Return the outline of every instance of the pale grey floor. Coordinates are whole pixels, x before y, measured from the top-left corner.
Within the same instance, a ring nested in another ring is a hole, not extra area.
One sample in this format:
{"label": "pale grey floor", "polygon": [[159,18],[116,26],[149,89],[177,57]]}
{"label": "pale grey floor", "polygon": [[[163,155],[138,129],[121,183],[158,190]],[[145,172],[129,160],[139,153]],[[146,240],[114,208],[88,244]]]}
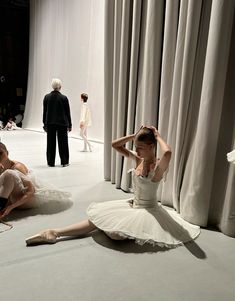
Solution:
{"label": "pale grey floor", "polygon": [[35,216],[35,212],[23,212],[21,217],[18,212],[13,221],[14,229],[0,234],[0,300],[14,301],[19,300],[48,301],[68,301],[72,300],[87,301],[99,300],[104,301],[116,300],[130,301],[134,300],[141,301],[207,301],[214,300],[231,301],[235,300],[235,240],[218,232],[203,229],[195,243],[167,251],[150,247],[140,247],[131,242],[113,242],[103,234],[99,232],[90,237],[59,242],[55,245],[46,245],[35,247],[26,247],[24,241],[27,236],[37,233],[40,229],[70,224],[86,217],[85,211],[90,202],[129,198],[130,195],[118,190],[108,182],[103,181],[103,145],[93,143],[95,150],[91,153],[81,153],[82,141],[77,139],[70,138],[71,165],[66,168],[57,167],[53,168],[46,167],[45,154],[45,134],[27,131],[16,131],[12,132],[0,132],[1,140],[8,145],[11,158],[24,162],[47,180],[61,188],[72,192],[74,205],[66,210],[57,213],[40,211]]}

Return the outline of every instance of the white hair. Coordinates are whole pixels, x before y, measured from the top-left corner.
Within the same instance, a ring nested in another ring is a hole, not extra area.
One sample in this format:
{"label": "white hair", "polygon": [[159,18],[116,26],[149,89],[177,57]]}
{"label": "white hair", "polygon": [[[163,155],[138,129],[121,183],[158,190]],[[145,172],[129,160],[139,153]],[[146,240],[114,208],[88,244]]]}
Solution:
{"label": "white hair", "polygon": [[60,89],[62,85],[62,84],[61,80],[57,78],[53,78],[52,81],[52,83],[51,84],[53,89],[56,90],[60,90]]}

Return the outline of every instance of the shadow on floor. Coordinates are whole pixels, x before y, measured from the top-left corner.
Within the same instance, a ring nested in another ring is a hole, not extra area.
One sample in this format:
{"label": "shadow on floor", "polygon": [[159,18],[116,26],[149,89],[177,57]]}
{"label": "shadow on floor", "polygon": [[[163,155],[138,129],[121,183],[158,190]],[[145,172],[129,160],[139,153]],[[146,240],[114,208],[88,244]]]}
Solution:
{"label": "shadow on floor", "polygon": [[58,202],[50,202],[46,203],[41,206],[35,208],[23,209],[16,209],[14,210],[7,216],[4,219],[6,222],[19,220],[30,216],[41,215],[49,215],[59,213],[63,211],[68,210],[73,204],[73,202],[68,200],[65,202],[60,202],[58,205]]}
{"label": "shadow on floor", "polygon": [[[141,246],[131,240],[126,239],[128,240],[116,241],[111,239],[101,231],[96,231],[91,234],[91,235],[95,242],[101,245],[106,248],[112,249],[120,252],[127,253],[154,253],[170,251],[175,248],[169,248],[165,247],[155,246],[152,245],[147,243]],[[205,253],[195,242],[196,241],[192,241],[190,242],[184,244],[184,245],[192,255],[193,255],[199,259],[206,259],[207,257]],[[181,245],[177,246],[175,247],[181,247],[179,246]]]}
{"label": "shadow on floor", "polygon": [[197,258],[200,259],[206,259],[207,257],[206,253],[203,251],[195,241],[192,241],[184,244],[185,248],[187,248],[188,251]]}
{"label": "shadow on floor", "polygon": [[101,231],[96,231],[91,234],[94,241],[100,245],[106,248],[112,249],[120,252],[127,253],[154,253],[167,251],[171,250],[169,248],[165,247],[154,246],[149,244],[142,245],[139,245],[132,240],[123,240],[117,241],[119,240],[113,240],[106,235]]}

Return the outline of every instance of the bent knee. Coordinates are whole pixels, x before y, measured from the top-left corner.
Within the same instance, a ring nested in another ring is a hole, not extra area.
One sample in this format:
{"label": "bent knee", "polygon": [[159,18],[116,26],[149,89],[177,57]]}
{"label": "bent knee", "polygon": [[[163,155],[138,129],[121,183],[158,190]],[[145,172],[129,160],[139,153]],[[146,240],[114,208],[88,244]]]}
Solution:
{"label": "bent knee", "polygon": [[0,175],[1,179],[5,181],[9,181],[13,180],[16,176],[15,171],[13,170],[7,169],[9,170],[6,170]]}
{"label": "bent knee", "polygon": [[122,236],[117,233],[113,232],[114,233],[106,232],[104,233],[113,240],[124,240],[128,238]]}

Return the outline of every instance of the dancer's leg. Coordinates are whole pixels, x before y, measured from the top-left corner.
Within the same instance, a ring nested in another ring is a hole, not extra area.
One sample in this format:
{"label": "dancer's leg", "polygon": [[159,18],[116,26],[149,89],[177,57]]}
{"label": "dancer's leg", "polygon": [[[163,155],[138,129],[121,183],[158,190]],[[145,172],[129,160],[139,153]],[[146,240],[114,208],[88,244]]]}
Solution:
{"label": "dancer's leg", "polygon": [[10,195],[12,192],[14,188],[15,183],[14,179],[14,175],[13,175],[11,170],[5,170],[0,176],[0,197],[5,198],[7,199]]}
{"label": "dancer's leg", "polygon": [[113,240],[125,240],[128,238],[118,235],[120,234],[116,233],[105,232],[105,234]]}
{"label": "dancer's leg", "polygon": [[84,221],[65,227],[62,228],[50,229],[40,232],[40,233],[26,239],[26,244],[29,245],[40,244],[47,243],[51,244],[56,243],[57,237],[64,236],[78,236],[82,235],[87,234],[96,229],[96,226],[88,220],[84,220]]}
{"label": "dancer's leg", "polygon": [[87,126],[83,126],[85,127],[81,128],[80,134],[84,141],[84,147],[83,151],[87,151],[87,147],[88,145],[90,152],[91,150],[91,145],[88,140],[87,137]]}
{"label": "dancer's leg", "polygon": [[86,153],[87,149],[87,145],[86,141],[87,141],[85,134],[85,127],[84,127],[80,129],[80,136],[82,137],[84,144],[83,152],[84,150]]}
{"label": "dancer's leg", "polygon": [[97,227],[89,220],[85,220],[80,222],[66,227],[53,229],[57,234],[57,236],[77,236],[86,234],[96,229]]}

